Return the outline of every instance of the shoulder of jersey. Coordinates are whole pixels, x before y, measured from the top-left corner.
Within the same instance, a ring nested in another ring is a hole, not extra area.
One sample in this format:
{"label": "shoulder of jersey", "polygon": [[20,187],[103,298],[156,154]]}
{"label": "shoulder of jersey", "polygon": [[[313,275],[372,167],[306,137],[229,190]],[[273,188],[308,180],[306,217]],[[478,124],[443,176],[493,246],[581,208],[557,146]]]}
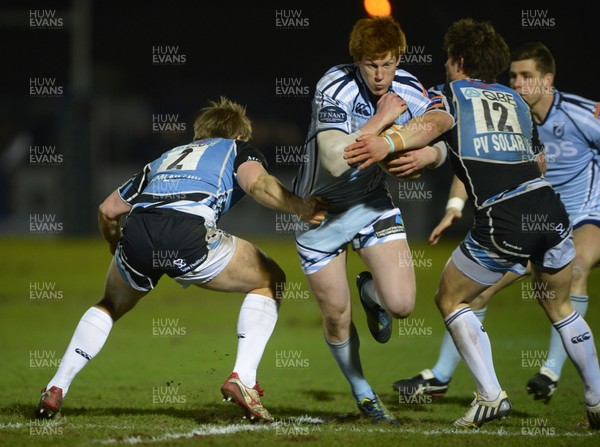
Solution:
{"label": "shoulder of jersey", "polygon": [[560,96],[559,102],[561,106],[565,107],[567,109],[577,109],[577,108],[592,112],[593,114],[597,109],[599,103],[582,97],[578,95],[568,93],[558,92]]}
{"label": "shoulder of jersey", "polygon": [[344,88],[350,86],[356,86],[354,71],[355,73],[355,68],[353,64],[344,64],[330,68],[325,74],[317,83],[317,89],[324,92],[333,89]]}
{"label": "shoulder of jersey", "polygon": [[422,92],[423,88],[419,80],[415,76],[403,69],[398,68],[397,67],[393,83],[395,89],[401,88],[402,89],[406,88],[411,87]]}

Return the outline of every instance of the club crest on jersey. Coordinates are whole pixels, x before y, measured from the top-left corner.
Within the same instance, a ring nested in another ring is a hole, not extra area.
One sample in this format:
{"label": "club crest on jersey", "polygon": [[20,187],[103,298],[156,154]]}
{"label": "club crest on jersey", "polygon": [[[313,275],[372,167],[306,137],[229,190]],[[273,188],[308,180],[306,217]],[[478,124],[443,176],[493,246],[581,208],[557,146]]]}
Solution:
{"label": "club crest on jersey", "polygon": [[553,132],[556,137],[560,138],[563,136],[564,132],[564,122],[557,122],[553,124]]}
{"label": "club crest on jersey", "polygon": [[468,98],[476,97],[480,97],[481,96],[481,92],[477,89],[473,88],[464,88],[463,91],[464,96]]}
{"label": "club crest on jersey", "polygon": [[360,103],[357,103],[354,109],[355,113],[367,117],[371,115],[371,111],[370,107],[366,104],[362,103],[358,102]]}
{"label": "club crest on jersey", "polygon": [[319,112],[318,118],[320,122],[325,123],[344,123],[347,119],[347,114],[344,110],[339,107],[335,106],[329,106],[322,108]]}

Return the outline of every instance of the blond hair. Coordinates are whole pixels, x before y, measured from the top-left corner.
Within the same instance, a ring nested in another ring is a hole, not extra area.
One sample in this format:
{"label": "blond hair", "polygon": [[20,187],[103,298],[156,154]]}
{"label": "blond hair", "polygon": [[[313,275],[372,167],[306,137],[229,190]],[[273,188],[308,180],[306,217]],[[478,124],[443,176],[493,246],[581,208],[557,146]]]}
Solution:
{"label": "blond hair", "polygon": [[250,139],[252,132],[251,122],[247,116],[245,107],[222,96],[218,102],[211,101],[207,107],[203,108],[194,123],[194,139],[216,138],[239,139],[246,141]]}

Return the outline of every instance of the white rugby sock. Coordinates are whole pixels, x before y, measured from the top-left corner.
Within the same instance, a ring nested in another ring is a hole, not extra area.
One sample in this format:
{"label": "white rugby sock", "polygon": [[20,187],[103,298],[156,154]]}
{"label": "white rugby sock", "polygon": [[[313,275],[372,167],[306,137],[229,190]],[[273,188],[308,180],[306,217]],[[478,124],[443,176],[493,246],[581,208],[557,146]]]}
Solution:
{"label": "white rugby sock", "polygon": [[109,334],[113,324],[112,318],[107,314],[96,307],[92,307],[85,312],[76,328],[74,333],[65,353],[62,358],[60,365],[55,375],[47,385],[47,390],[53,386],[60,387],[63,391],[63,398],[67,393],[72,381],[75,377],[88,362],[97,355],[103,346]]}
{"label": "white rugby sock", "polygon": [[237,373],[242,383],[247,387],[253,388],[256,383],[256,372],[268,341],[274,329],[278,317],[279,305],[274,299],[256,294],[248,294],[243,301],[238,318],[237,328],[238,344],[236,360],[233,371]]}
{"label": "white rugby sock", "polygon": [[473,375],[477,385],[479,395],[486,401],[492,401],[496,399],[502,390],[498,381],[494,370],[491,347],[489,338],[482,324],[469,307],[464,307],[452,313],[445,318],[445,323],[459,352]]}
{"label": "white rugby sock", "polygon": [[593,335],[588,325],[582,317],[575,311],[564,319],[553,324],[554,328],[558,331],[562,339],[565,350],[573,362],[584,382],[585,390],[585,397],[587,405],[595,405],[599,403],[600,399],[600,370]]}
{"label": "white rugby sock", "polygon": [[[561,337],[554,327],[551,330],[551,334],[548,355],[547,359],[544,364],[544,367],[551,371],[557,378],[556,381],[560,377],[562,368],[566,360],[567,356]],[[588,302],[589,300],[588,296],[579,296],[571,295],[570,299],[574,310],[582,317],[584,317],[588,307]]]}
{"label": "white rugby sock", "polygon": [[[443,382],[449,382],[451,379],[453,374],[461,359],[461,357],[448,331],[447,330],[444,334],[437,363],[432,369],[434,376],[439,380]],[[480,322],[483,323],[487,310],[487,306],[481,309],[473,312]]]}

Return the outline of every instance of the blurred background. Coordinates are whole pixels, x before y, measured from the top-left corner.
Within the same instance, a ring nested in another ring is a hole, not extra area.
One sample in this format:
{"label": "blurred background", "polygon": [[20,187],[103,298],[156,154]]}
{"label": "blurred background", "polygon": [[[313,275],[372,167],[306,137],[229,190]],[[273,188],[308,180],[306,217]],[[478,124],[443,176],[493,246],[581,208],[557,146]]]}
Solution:
{"label": "blurred background", "polygon": [[[355,21],[367,15],[363,0],[229,2],[185,1],[153,2],[102,0],[40,1],[4,1],[0,7],[0,38],[3,60],[0,111],[0,234],[51,237],[97,234],[96,207],[108,194],[162,152],[192,140],[194,118],[201,108],[223,95],[245,105],[254,126],[253,143],[267,154],[271,172],[289,186],[298,168],[310,117],[310,104],[317,80],[333,65],[351,62],[347,48],[348,35]],[[532,39],[542,41],[552,50],[557,61],[557,89],[600,100],[600,87],[591,66],[600,52],[596,19],[580,2],[526,4],[519,2],[486,3],[471,1],[453,2],[433,0],[426,2],[389,1],[391,12],[406,32],[408,47],[401,66],[419,78],[425,88],[443,81],[446,56],[441,49],[443,34],[453,21],[463,17],[490,20],[512,48]],[[451,176],[448,164],[410,183],[390,179],[390,193],[405,215],[409,237],[425,239],[444,211]],[[292,234],[281,217],[246,200],[223,218],[222,226],[235,234],[280,236]],[[462,235],[472,222],[468,217],[453,229],[455,235]],[[507,84],[506,72],[499,81]]]}

